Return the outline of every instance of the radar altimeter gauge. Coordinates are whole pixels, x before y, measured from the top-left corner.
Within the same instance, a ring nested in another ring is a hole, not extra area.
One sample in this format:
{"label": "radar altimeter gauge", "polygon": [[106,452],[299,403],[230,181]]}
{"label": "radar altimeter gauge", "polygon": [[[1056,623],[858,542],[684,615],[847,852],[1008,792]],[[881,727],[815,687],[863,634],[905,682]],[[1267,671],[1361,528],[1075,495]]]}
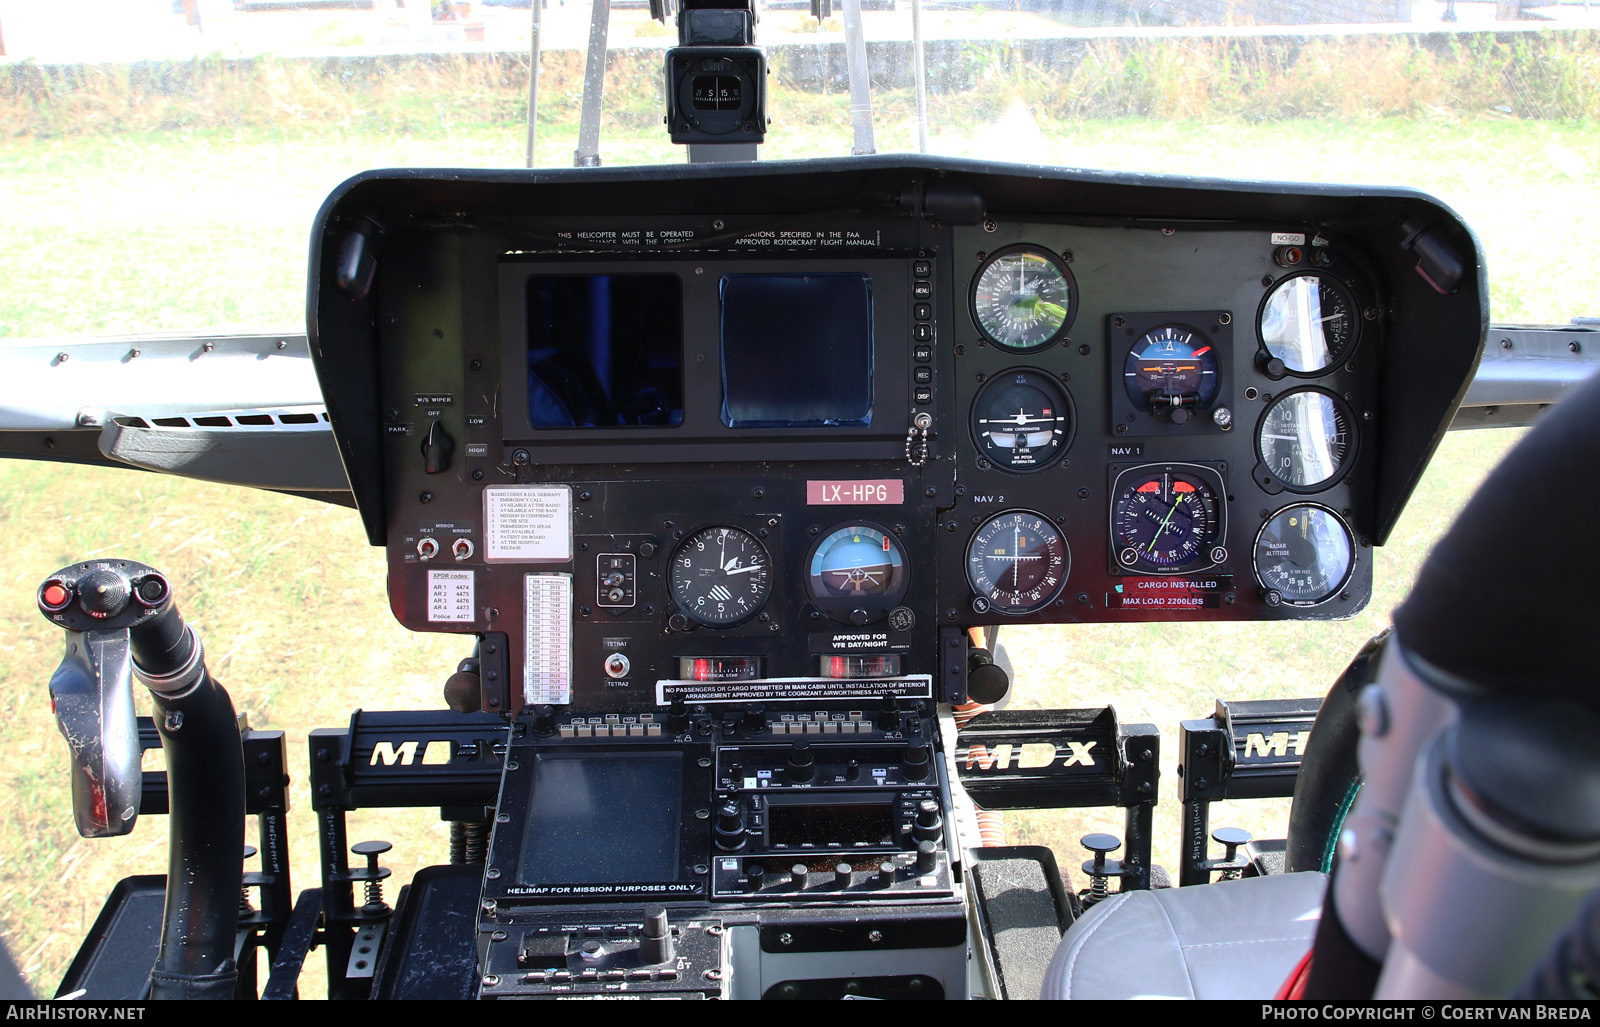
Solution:
{"label": "radar altimeter gauge", "polygon": [[993,516],[980,526],[968,543],[966,557],[967,578],[974,592],[987,601],[991,608],[1005,614],[1021,615],[1033,613],[1049,605],[1063,592],[1070,569],[1070,552],[1062,533],[1049,518],[1030,510],[1012,510]]}
{"label": "radar altimeter gauge", "polygon": [[1302,504],[1280,510],[1264,524],[1255,542],[1254,565],[1257,579],[1270,600],[1274,593],[1284,605],[1302,607],[1316,606],[1336,596],[1350,579],[1356,559],[1356,549],[1350,530],[1336,513],[1322,506]]}
{"label": "radar altimeter gauge", "polygon": [[1073,277],[1062,259],[1042,247],[1025,244],[1005,247],[989,255],[976,273],[971,292],[971,312],[982,334],[997,345],[1016,351],[1033,351],[1057,341],[1071,325],[1075,312],[1076,289]]}
{"label": "radar altimeter gauge", "polygon": [[829,618],[840,623],[861,625],[883,620],[903,599],[909,583],[909,566],[903,547],[892,533],[877,525],[857,522],[838,527],[821,536],[808,554],[806,587],[808,598]]}
{"label": "radar altimeter gauge", "polygon": [[996,375],[984,384],[974,401],[970,428],[979,452],[1001,468],[1013,471],[1038,470],[1054,462],[1070,446],[1074,424],[1070,397],[1051,375],[1032,369],[1013,369]]}
{"label": "radar altimeter gauge", "polygon": [[755,616],[763,606],[771,590],[771,558],[764,545],[752,534],[736,527],[717,525],[699,529],[681,543],[671,558],[670,591],[678,606],[689,619],[702,625],[721,628],[735,626]]}
{"label": "radar altimeter gauge", "polygon": [[1215,473],[1198,465],[1147,466],[1124,471],[1118,477],[1114,487],[1115,502],[1111,520],[1114,551],[1119,569],[1139,573],[1172,573],[1212,566],[1225,560],[1226,552],[1218,545],[1224,534],[1224,507]]}

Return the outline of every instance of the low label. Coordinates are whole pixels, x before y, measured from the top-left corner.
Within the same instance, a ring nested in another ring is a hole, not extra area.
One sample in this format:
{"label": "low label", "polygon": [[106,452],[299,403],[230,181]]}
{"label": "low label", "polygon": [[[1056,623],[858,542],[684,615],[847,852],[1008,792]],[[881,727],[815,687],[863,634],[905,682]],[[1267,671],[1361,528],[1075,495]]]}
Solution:
{"label": "low label", "polygon": [[469,623],[475,620],[475,576],[472,570],[429,570],[428,575],[428,621],[439,623]]}
{"label": "low label", "polygon": [[658,705],[667,705],[680,697],[687,703],[775,702],[789,700],[873,700],[891,693],[902,699],[932,698],[931,675],[910,675],[901,677],[866,679],[776,678],[718,682],[705,682],[686,680],[661,680],[656,683]]}
{"label": "low label", "polygon": [[806,505],[899,505],[904,503],[904,481],[900,479],[872,479],[868,480],[808,480],[806,484]]}
{"label": "low label", "polygon": [[1195,579],[1149,578],[1134,577],[1125,579],[1106,594],[1106,609],[1200,609],[1217,608],[1221,602],[1221,594],[1232,588],[1231,575],[1219,575],[1214,577]]}
{"label": "low label", "polygon": [[490,486],[484,489],[485,559],[490,562],[505,561],[530,562],[564,562],[571,559],[571,489],[563,486]]}

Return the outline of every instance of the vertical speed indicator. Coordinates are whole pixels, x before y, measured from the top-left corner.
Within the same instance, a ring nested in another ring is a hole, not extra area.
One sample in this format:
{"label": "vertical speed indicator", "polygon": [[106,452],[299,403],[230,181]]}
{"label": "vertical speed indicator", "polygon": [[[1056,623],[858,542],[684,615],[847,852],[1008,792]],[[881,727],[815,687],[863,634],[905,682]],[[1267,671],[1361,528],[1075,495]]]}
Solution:
{"label": "vertical speed indicator", "polygon": [[1052,603],[1064,589],[1070,569],[1070,553],[1062,533],[1049,518],[1030,510],[1013,510],[994,516],[981,525],[967,544],[966,568],[969,584],[977,595],[986,599],[992,608],[1006,614],[1019,615],[1034,613]]}

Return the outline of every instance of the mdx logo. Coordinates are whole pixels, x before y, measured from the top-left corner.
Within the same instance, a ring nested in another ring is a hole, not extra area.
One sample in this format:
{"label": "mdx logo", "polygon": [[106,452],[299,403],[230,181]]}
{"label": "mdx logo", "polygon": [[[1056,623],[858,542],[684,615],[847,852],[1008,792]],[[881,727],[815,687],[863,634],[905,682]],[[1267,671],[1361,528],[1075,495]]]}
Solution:
{"label": "mdx logo", "polygon": [[[451,757],[449,742],[442,740],[436,740],[426,743],[416,740],[404,740],[397,742],[386,740],[375,743],[368,766],[396,766],[410,766],[416,764],[430,766],[447,764]],[[421,760],[417,758],[421,750]]]}
{"label": "mdx logo", "polygon": [[1268,734],[1264,732],[1250,732],[1246,735],[1243,758],[1284,757],[1291,753],[1298,758],[1303,758],[1311,734],[1310,730],[1300,730],[1292,733],[1288,731],[1279,731]]}
{"label": "mdx logo", "polygon": [[1004,771],[1015,769],[1038,769],[1058,763],[1063,767],[1079,766],[1092,767],[1098,765],[1092,750],[1098,745],[1097,739],[1084,742],[1066,740],[1064,749],[1050,743],[1029,743],[1023,744],[1001,743],[991,746],[976,744],[957,751],[957,758],[967,770]]}

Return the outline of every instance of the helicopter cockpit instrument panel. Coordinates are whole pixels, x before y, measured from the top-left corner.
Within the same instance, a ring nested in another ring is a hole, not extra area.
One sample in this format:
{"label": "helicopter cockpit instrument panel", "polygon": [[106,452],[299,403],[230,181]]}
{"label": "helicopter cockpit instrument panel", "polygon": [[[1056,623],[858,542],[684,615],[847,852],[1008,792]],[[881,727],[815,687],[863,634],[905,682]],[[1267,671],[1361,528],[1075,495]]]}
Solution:
{"label": "helicopter cockpit instrument panel", "polygon": [[354,180],[328,204],[317,243],[314,351],[369,537],[388,546],[392,608],[411,629],[505,634],[510,648],[497,713],[536,704],[649,711],[682,697],[780,698],[790,691],[958,698],[934,659],[938,630],[1003,623],[1339,618],[1359,610],[1370,595],[1372,559],[1472,372],[1486,320],[1473,241],[1452,215],[1421,195],[1078,176],[888,158],[842,166],[556,174],[377,172]]}
{"label": "helicopter cockpit instrument panel", "polygon": [[[368,540],[387,549],[391,608],[407,628],[479,635],[477,706],[512,720],[477,926],[484,995],[546,994],[620,979],[646,989],[718,993],[726,958],[756,995],[793,978],[854,974],[848,963],[787,962],[772,938],[731,948],[687,941],[771,929],[837,950],[823,907],[867,907],[855,949],[887,944],[903,954],[901,979],[954,995],[964,989],[966,919],[943,705],[967,700],[970,629],[991,624],[1322,619],[1350,616],[1371,597],[1373,559],[1471,379],[1488,320],[1475,241],[1453,215],[1421,194],[1205,183],[886,157],[791,165],[528,172],[373,172],[348,182],[325,206],[313,243],[311,348]],[[592,965],[572,945],[580,933],[613,954]]]}

